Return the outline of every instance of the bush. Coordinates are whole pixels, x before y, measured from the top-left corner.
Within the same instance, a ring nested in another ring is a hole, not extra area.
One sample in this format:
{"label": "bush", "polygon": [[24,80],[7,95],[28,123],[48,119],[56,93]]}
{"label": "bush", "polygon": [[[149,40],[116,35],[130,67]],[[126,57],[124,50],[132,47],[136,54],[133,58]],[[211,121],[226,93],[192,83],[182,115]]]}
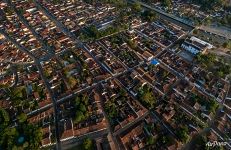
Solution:
{"label": "bush", "polygon": [[75,98],[75,102],[74,106],[77,111],[76,110],[74,121],[76,123],[78,123],[84,120],[88,117],[87,108],[88,103],[88,99],[87,95],[79,95]]}
{"label": "bush", "polygon": [[93,142],[90,138],[86,138],[88,139],[85,139],[82,145],[82,148],[85,150],[92,150],[93,148]]}
{"label": "bush", "polygon": [[176,134],[180,139],[182,142],[186,143],[187,142],[189,138],[188,131],[188,127],[186,126],[182,126],[184,127],[180,127],[177,131]]}
{"label": "bush", "polygon": [[157,18],[157,16],[155,12],[150,10],[145,10],[141,15],[144,20],[151,22],[155,21]]}
{"label": "bush", "polygon": [[155,98],[151,89],[151,88],[146,85],[145,85],[139,89],[138,94],[138,98],[141,102],[141,103],[147,107],[151,107],[151,109],[154,105],[156,101],[156,98]]}

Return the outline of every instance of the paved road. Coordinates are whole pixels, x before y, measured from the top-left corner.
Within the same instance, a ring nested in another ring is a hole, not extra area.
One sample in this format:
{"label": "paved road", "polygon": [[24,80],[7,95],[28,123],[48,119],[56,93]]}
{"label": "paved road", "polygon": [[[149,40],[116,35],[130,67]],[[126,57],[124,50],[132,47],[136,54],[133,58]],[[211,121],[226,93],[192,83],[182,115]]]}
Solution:
{"label": "paved road", "polygon": [[108,134],[108,130],[105,128],[103,129],[87,133],[83,135],[76,137],[74,137],[65,141],[62,141],[62,148],[63,150],[67,150],[69,149],[81,141],[87,138],[96,139],[94,138],[101,137]]}
{"label": "paved road", "polygon": [[54,110],[54,118],[55,128],[56,144],[57,142],[56,146],[56,150],[60,150],[61,149],[61,145],[59,133],[59,125],[58,112],[56,101],[56,99],[53,92],[52,91],[50,87],[51,87],[44,74],[44,72],[40,63],[40,62],[35,61],[37,62],[35,62],[36,64],[41,77],[44,82],[45,88],[46,86],[47,92],[48,92],[50,96],[52,101],[52,105]]}
{"label": "paved road", "polygon": [[[31,57],[36,65],[40,75],[48,92],[50,96],[52,101],[52,105],[54,109],[54,115],[55,129],[56,143],[57,141],[56,148],[58,150],[59,150],[61,145],[60,144],[59,129],[59,125],[58,121],[56,99],[50,87],[51,87],[44,74],[44,72],[40,63],[41,60],[35,56],[28,50],[23,46],[18,43],[18,42],[8,35],[9,34],[2,30],[0,30],[1,35],[2,34],[10,41],[21,51],[25,53]],[[39,34],[30,26],[28,22],[19,12],[11,1],[12,0],[7,0],[8,3],[11,7],[15,11],[19,18],[23,23],[32,33],[40,43],[43,46],[44,50],[51,50],[43,41]],[[50,51],[46,51],[46,53],[49,53],[48,57],[50,60],[52,54]]]}
{"label": "paved road", "polygon": [[222,29],[219,29],[219,27],[211,27],[202,25],[202,26],[199,27],[199,29],[203,30],[212,34],[222,36],[220,37],[224,37],[228,39],[231,39],[231,31],[226,30]]}
{"label": "paved road", "polygon": [[214,49],[209,50],[210,53],[213,53],[219,56],[224,56],[227,60],[231,60],[231,55],[226,53],[227,52],[222,51],[222,50],[218,48],[216,49],[212,50]]}
{"label": "paved road", "polygon": [[[57,149],[60,149],[61,145],[60,144],[60,140],[58,127],[58,119],[56,113],[57,113],[57,103],[58,103],[63,102],[70,97],[74,95],[73,93],[57,101],[57,102],[56,104],[56,99],[53,94],[50,88],[50,86],[45,77],[39,60],[32,54],[18,43],[12,38],[4,31],[0,29],[0,33],[4,35],[7,39],[17,46],[21,51],[27,54],[34,60],[35,60],[35,64],[37,65],[38,69],[48,91],[51,96],[53,104],[48,105],[41,109],[36,112],[36,113],[42,111],[40,110],[46,109],[53,106],[55,111],[55,126],[56,126],[55,130],[57,141]],[[83,43],[76,38],[64,25],[60,22],[45,8],[39,4],[35,0],[35,3],[39,9],[41,9],[56,25],[59,28],[75,42],[77,47],[79,46],[84,48],[85,51],[90,54],[95,61],[105,70],[111,73],[112,75],[112,72],[98,61],[83,44]],[[161,17],[162,18],[170,21],[182,26],[188,30],[192,30],[194,28],[181,22],[172,16],[168,16],[170,15],[166,13],[164,13],[150,6],[143,3],[142,4],[143,6],[153,10],[157,12]],[[39,40],[42,40],[38,37],[37,33],[32,30],[34,29],[30,27],[24,19],[26,18],[21,18],[21,19],[24,23]],[[134,124],[135,123],[132,123],[127,125],[123,128],[117,132],[113,133],[116,135],[119,134]],[[106,80],[103,80],[98,83],[92,86],[88,86],[88,87],[77,92],[81,92],[85,90],[87,90],[105,81]],[[147,114],[145,114],[134,121],[137,122],[143,119]],[[131,71],[135,68],[127,68],[127,69],[123,74],[127,72],[127,71]],[[118,77],[119,73],[117,75],[110,77],[110,79]],[[183,78],[185,77],[183,76],[177,72],[174,72]],[[168,66],[166,67],[170,69]],[[33,112],[31,114],[35,115],[33,113]],[[43,42],[40,43],[44,44]],[[51,58],[46,58],[49,59]]]}
{"label": "paved road", "polygon": [[108,48],[103,45],[105,44],[102,44],[99,40],[97,43],[108,52],[114,57],[118,59],[121,63],[124,68],[128,69],[129,67],[125,64],[123,64],[125,63],[121,61],[121,59],[114,55],[113,52],[111,52]]}
{"label": "paved road", "polygon": [[[119,150],[117,138],[116,140],[115,136],[112,135],[113,130],[110,125],[110,122],[107,116],[103,107],[104,103],[103,101],[103,97],[100,95],[98,96],[102,97],[100,99],[100,104],[102,107],[104,117],[105,116],[107,128],[108,130],[108,137],[107,135],[109,143],[112,149]],[[97,91],[98,93],[101,92],[101,89],[97,88]]]}
{"label": "paved road", "polygon": [[[34,61],[28,62],[13,62],[9,60],[5,60],[0,63],[9,64],[10,64],[10,68],[6,69],[11,71],[13,65],[14,67],[15,65],[18,66],[26,66],[34,64]],[[7,71],[2,71],[4,72],[0,72],[0,78],[6,75],[7,75]]]}
{"label": "paved road", "polygon": [[[88,86],[84,88],[77,91],[73,91],[73,93],[69,94],[64,97],[61,98],[56,101],[57,105],[60,104],[64,103],[67,100],[83,92],[98,86],[99,85],[103,83],[118,77],[119,76],[121,76],[128,73],[129,72],[142,65],[143,63],[140,64],[132,68],[130,68],[122,72],[115,74],[112,76],[95,83],[94,83],[90,86]],[[36,110],[32,111],[27,114],[28,116],[32,116],[44,111],[47,110],[52,107],[52,102],[51,104],[47,104],[47,105]]]}
{"label": "paved road", "polygon": [[38,9],[42,11],[48,18],[49,16],[49,19],[55,23],[57,27],[61,29],[63,33],[72,38],[73,39],[75,39],[72,41],[76,41],[80,43],[79,44],[83,43],[77,39],[79,38],[76,38],[74,34],[69,31],[66,27],[67,26],[65,26],[59,21],[58,21],[56,17],[51,13],[50,12],[46,7],[42,6],[42,4],[37,0],[33,0],[33,1]]}
{"label": "paved road", "polygon": [[7,32],[0,28],[0,34],[4,35],[5,38],[12,43],[21,51],[29,56],[33,61],[38,60],[38,58],[32,54],[32,53],[19,43],[7,33]]}
{"label": "paved road", "polygon": [[181,19],[175,16],[162,11],[151,6],[143,2],[136,0],[130,0],[131,3],[135,2],[139,2],[143,7],[150,9],[156,12],[160,17],[161,18],[167,20],[176,24],[182,27],[184,27],[182,28],[189,31],[195,28],[193,27],[195,26],[190,25],[186,23]]}
{"label": "paved road", "polygon": [[[109,71],[107,67],[106,69],[105,66],[100,63],[90,52],[89,50],[81,41],[77,40],[77,38],[71,33],[70,32],[68,29],[51,14],[50,14],[48,10],[42,6],[40,4],[36,3],[38,8],[45,14],[55,23],[57,27],[61,29],[61,31],[67,35],[75,42],[76,42],[76,45],[83,48],[86,52],[92,56],[92,57],[97,63],[98,64],[102,67],[103,67],[104,70],[108,71],[112,74],[113,73]],[[113,75],[110,79],[114,78],[120,75],[121,74],[123,74],[134,69],[135,68],[130,68],[125,71],[119,74]],[[59,100],[58,99],[58,103],[62,101],[62,102],[68,98],[72,97],[74,95],[73,93],[69,95],[64,98],[63,98]],[[101,84],[99,83],[106,81],[104,80],[94,85],[93,86],[96,86],[97,84]],[[93,87],[91,86],[89,86],[84,90],[89,89]],[[46,108],[46,109],[52,105],[47,105]],[[145,116],[142,117],[138,119],[141,119]],[[40,112],[41,108],[39,111],[36,112]],[[80,90],[83,91],[83,89]],[[58,138],[60,137],[55,137]],[[139,65],[141,65],[140,63]],[[76,95],[76,92],[75,93]]]}
{"label": "paved road", "polygon": [[135,121],[130,122],[120,129],[113,133],[113,136],[115,136],[119,135],[123,132],[125,131],[132,126],[145,118],[149,113],[148,110],[146,113],[139,117],[134,120]]}
{"label": "paved road", "polygon": [[[213,128],[212,127],[214,123],[216,118],[217,118],[219,113],[223,106],[221,105],[220,105],[215,114],[208,123],[208,126],[202,130],[200,131],[199,132],[194,138],[187,143],[185,144],[183,149],[186,150],[193,150],[191,149],[195,147],[193,145],[195,144],[196,140],[199,136],[202,136],[210,131],[210,132],[214,132],[220,139],[224,141],[224,138],[220,135],[224,133],[222,133],[219,131]],[[226,145],[230,147],[230,144]]]}
{"label": "paved road", "polygon": [[21,45],[15,40],[7,33],[1,29],[0,28],[0,33],[4,35],[6,39],[13,43],[18,49],[24,53],[26,53],[31,58],[32,58],[38,69],[39,73],[41,77],[44,82],[49,94],[50,94],[53,104],[54,109],[55,125],[55,133],[57,137],[57,144],[58,142],[56,149],[57,147],[57,150],[61,149],[60,148],[59,136],[57,135],[59,135],[58,124],[57,114],[57,110],[55,102],[56,101],[51,90],[48,82],[47,81],[46,77],[44,75],[43,70],[40,63],[39,59],[37,58],[23,46]]}
{"label": "paved road", "polygon": [[[167,13],[153,7],[143,2],[136,0],[130,0],[130,2],[140,2],[140,4],[144,7],[152,10],[156,12],[162,18],[169,21],[174,23],[180,26],[189,31],[195,28],[195,26],[193,26],[187,23],[182,19],[177,17],[172,14]],[[212,37],[216,36],[216,37],[218,36],[217,40],[221,42],[225,42],[225,40],[230,39],[231,39],[231,35],[230,31],[227,31],[220,29],[204,26],[200,26],[199,29],[204,32],[202,34],[209,37],[212,35]],[[202,22],[205,20],[204,18]]]}
{"label": "paved road", "polygon": [[163,122],[161,118],[153,111],[151,113],[154,117],[155,118],[166,128],[169,132],[170,133],[176,138],[178,138],[174,132],[174,130],[173,132],[170,126],[169,128],[169,126],[164,123],[166,122]]}
{"label": "paved road", "polygon": [[51,46],[50,48],[47,44],[45,44],[43,39],[32,27],[23,15],[17,10],[15,6],[12,2],[12,0],[6,0],[8,4],[14,11],[17,15],[19,19],[20,20],[21,20],[24,25],[25,25],[27,29],[29,29],[33,36],[35,36],[35,37],[39,42],[42,45],[43,49],[41,49],[47,53],[51,53],[55,51],[51,50]]}

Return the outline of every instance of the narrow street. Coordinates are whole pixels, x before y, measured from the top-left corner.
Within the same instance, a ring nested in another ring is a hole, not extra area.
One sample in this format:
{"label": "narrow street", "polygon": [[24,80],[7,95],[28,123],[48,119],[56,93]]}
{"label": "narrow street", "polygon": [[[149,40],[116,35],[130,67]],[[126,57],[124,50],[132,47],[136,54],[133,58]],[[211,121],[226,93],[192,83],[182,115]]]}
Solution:
{"label": "narrow street", "polygon": [[[1,54],[8,59],[1,62],[3,67],[0,77],[9,77],[1,81],[6,85],[16,89],[20,85],[19,91],[8,89],[15,92],[12,95],[23,100],[28,100],[28,105],[21,104],[10,108],[13,119],[8,119],[7,126],[11,127],[9,120],[19,127],[21,122],[35,124],[41,128],[42,140],[36,145],[46,149],[50,146],[57,150],[66,150],[77,147],[85,138],[95,139],[93,144],[98,143],[98,148],[103,138],[107,139],[112,150],[119,150],[130,144],[139,149],[141,144],[145,145],[143,149],[150,145],[149,140],[164,135],[160,143],[155,141],[158,146],[163,144],[164,148],[169,146],[165,139],[165,134],[174,139],[175,145],[181,145],[183,150],[191,150],[196,144],[196,139],[212,131],[220,141],[226,141],[228,128],[224,127],[224,132],[216,125],[221,116],[226,114],[220,114],[225,106],[230,109],[225,103],[225,98],[227,97],[230,86],[219,82],[221,77],[214,81],[208,74],[207,70],[194,63],[197,61],[188,60],[190,64],[186,63],[186,53],[179,53],[183,50],[189,48],[180,43],[184,42],[196,46],[194,55],[206,51],[210,44],[198,39],[198,46],[189,37],[193,35],[194,28],[216,37],[222,36],[231,39],[227,33],[222,33],[203,26],[197,27],[191,25],[181,18],[160,10],[156,6],[137,0],[129,0],[128,3],[140,2],[139,18],[133,14],[133,8],[127,7],[126,11],[133,15],[127,15],[121,23],[115,19],[123,13],[118,13],[117,7],[111,6],[101,6],[90,4],[80,1],[82,6],[77,5],[76,1],[69,1],[65,4],[34,0],[23,3],[16,3],[19,1],[5,0],[3,6],[10,9],[7,13],[9,20],[5,19],[4,24],[0,26],[0,33],[4,39],[0,43],[4,52],[9,52],[9,57],[4,54]],[[128,22],[124,23],[126,27],[116,29],[111,25],[113,31],[104,31],[108,35],[103,38],[104,33],[97,33],[101,29],[95,28],[96,32],[88,30],[97,37],[102,37],[87,44],[78,38],[85,39],[85,35],[81,32],[86,24],[91,25],[100,22],[98,26],[107,27],[108,19],[112,15],[117,24],[122,24],[126,18]],[[231,54],[213,48],[210,52],[231,60]],[[4,96],[2,105],[12,104],[13,98]],[[203,100],[211,99],[219,103],[219,107],[211,108],[216,104],[205,103]],[[17,116],[21,113],[27,114],[27,118],[23,121]],[[149,18],[156,13],[160,18],[155,16],[156,20],[152,22]],[[197,82],[201,74],[204,80],[203,85]],[[186,144],[182,136],[189,136],[190,141]],[[116,34],[121,34],[115,38],[102,39]],[[181,128],[187,130],[182,135],[177,131]],[[146,8],[155,11],[155,13],[148,11],[146,19]],[[158,122],[158,126],[153,123],[153,119]],[[140,129],[135,128],[142,122]],[[140,89],[146,84],[148,88]],[[97,7],[101,7],[98,11],[94,11]],[[185,60],[180,58],[185,54]],[[228,77],[223,81],[228,83]],[[205,73],[198,70],[202,68]],[[133,27],[137,24],[140,28]],[[156,69],[154,65],[160,65]],[[205,74],[210,77],[204,78]],[[123,32],[129,30],[134,32]],[[206,82],[216,82],[210,84]],[[204,96],[200,96],[197,92]]]}

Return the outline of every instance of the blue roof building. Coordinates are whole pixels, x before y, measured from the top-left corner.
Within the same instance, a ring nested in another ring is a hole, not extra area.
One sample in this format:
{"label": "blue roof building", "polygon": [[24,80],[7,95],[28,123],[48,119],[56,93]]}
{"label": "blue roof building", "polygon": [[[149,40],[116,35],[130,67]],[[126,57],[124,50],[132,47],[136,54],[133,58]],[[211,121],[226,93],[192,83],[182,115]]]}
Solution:
{"label": "blue roof building", "polygon": [[156,59],[152,59],[151,62],[152,65],[158,65],[159,63]]}

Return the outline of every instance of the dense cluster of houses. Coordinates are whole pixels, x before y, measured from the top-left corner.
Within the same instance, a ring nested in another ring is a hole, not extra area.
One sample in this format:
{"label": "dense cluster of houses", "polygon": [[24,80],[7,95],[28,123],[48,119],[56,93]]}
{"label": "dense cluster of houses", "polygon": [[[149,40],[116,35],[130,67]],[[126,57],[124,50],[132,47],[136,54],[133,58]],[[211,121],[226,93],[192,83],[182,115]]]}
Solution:
{"label": "dense cluster of houses", "polygon": [[[55,118],[58,118],[59,137],[62,143],[82,140],[88,136],[95,140],[95,146],[102,150],[104,146],[113,149],[115,144],[122,149],[141,149],[161,147],[163,149],[180,149],[193,138],[209,126],[206,136],[208,140],[222,140],[231,138],[230,125],[231,90],[230,84],[226,79],[218,78],[201,66],[185,59],[177,52],[182,51],[193,54],[192,60],[196,55],[205,53],[208,49],[214,48],[213,45],[194,36],[190,37],[186,36],[189,31],[171,22],[161,19],[151,22],[146,22],[137,17],[131,20],[131,28],[101,38],[93,41],[82,43],[83,47],[78,47],[72,36],[65,33],[71,33],[78,37],[81,28],[94,24],[100,32],[117,17],[118,13],[113,5],[96,3],[95,5],[88,4],[82,1],[70,1],[60,4],[54,4],[50,1],[40,0],[40,5],[48,11],[41,10],[38,4],[24,0],[20,1],[13,1],[13,7],[1,2],[1,10],[8,10],[6,17],[1,18],[1,28],[8,34],[0,35],[0,106],[10,112],[12,122],[16,120],[19,113],[27,114],[29,123],[36,124],[42,128],[43,138],[41,142],[42,147],[54,145],[56,140],[55,133],[56,128],[54,124]],[[42,68],[42,74],[40,69],[30,57],[30,53],[37,57]],[[150,99],[155,101],[150,108],[143,104],[144,99]],[[175,43],[186,35],[178,47],[174,47]],[[14,7],[21,11],[17,14],[11,12]],[[147,86],[149,94],[141,90]],[[96,139],[102,135],[104,139]],[[54,109],[54,100],[57,107]],[[107,145],[101,146],[106,141]],[[51,59],[48,54],[52,54]]]}

